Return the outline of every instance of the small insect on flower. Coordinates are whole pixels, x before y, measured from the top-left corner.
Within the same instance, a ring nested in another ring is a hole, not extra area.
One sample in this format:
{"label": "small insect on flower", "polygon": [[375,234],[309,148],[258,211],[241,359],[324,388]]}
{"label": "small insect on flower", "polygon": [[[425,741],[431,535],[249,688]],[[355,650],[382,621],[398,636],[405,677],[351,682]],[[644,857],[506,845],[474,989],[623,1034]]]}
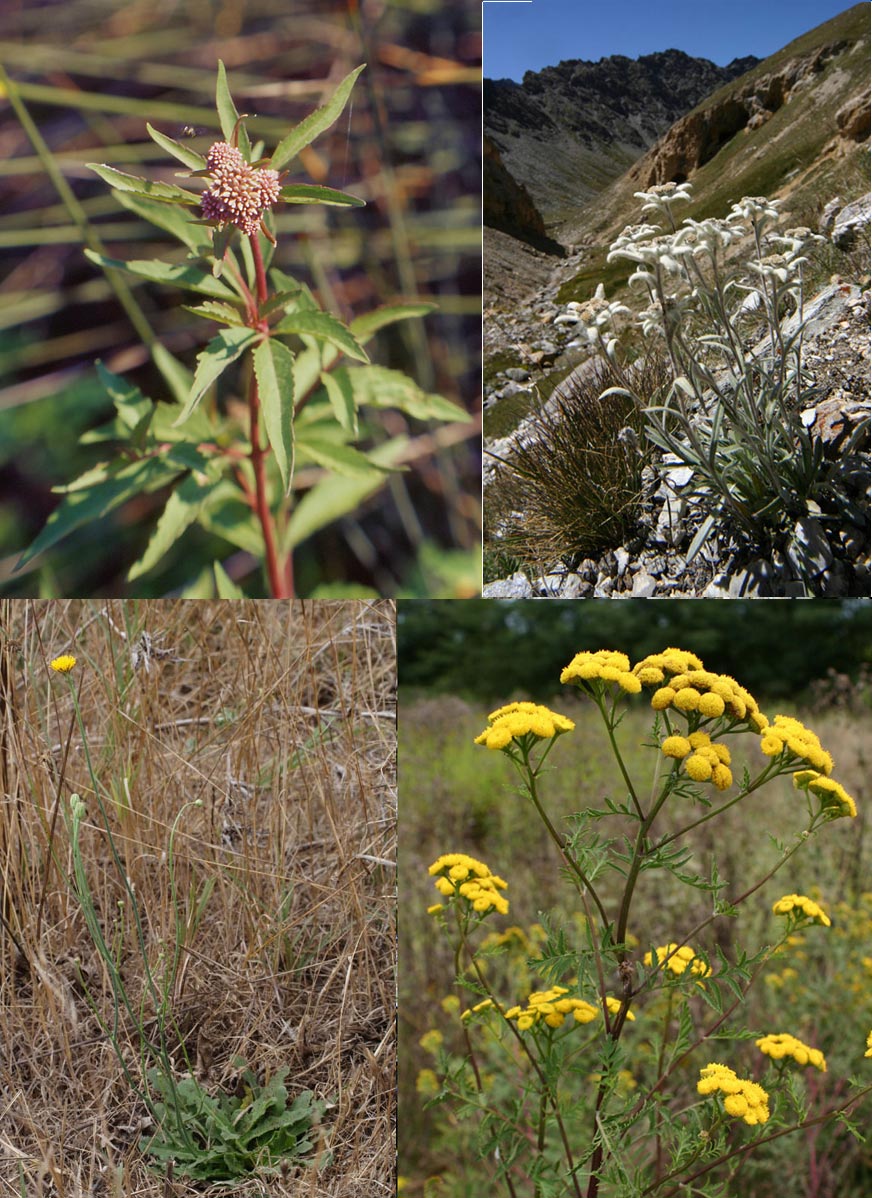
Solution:
{"label": "small insect on flower", "polygon": [[71,655],[61,655],[50,662],[50,668],[56,672],[65,674],[70,672],[76,665],[77,659]]}

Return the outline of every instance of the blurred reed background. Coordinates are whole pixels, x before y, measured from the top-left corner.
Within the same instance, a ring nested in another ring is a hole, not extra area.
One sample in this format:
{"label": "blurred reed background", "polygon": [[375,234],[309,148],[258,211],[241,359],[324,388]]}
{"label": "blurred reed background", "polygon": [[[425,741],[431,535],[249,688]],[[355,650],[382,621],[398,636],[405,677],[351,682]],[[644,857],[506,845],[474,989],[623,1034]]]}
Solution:
{"label": "blurred reed background", "polygon": [[[477,592],[480,579],[480,4],[471,0],[295,0],[223,0],[46,0],[3,0],[0,59],[46,145],[40,154],[5,96],[0,99],[0,592],[12,596],[132,594],[124,572],[141,552],[165,496],[142,496],[69,538],[19,575],[13,566],[58,501],[52,490],[98,460],[99,446],[77,447],[78,434],[106,419],[110,407],[93,370],[95,357],[158,399],[164,387],[110,283],[82,255],[84,236],[97,232],[107,253],[119,257],[161,256],[160,232],[127,211],[84,163],[103,160],[133,173],[173,181],[175,166],[147,136],[145,121],[203,151],[215,138],[215,62],[223,58],[239,112],[256,114],[247,126],[270,146],[320,103],[350,68],[367,62],[348,111],[292,165],[292,177],[352,191],[368,201],[365,209],[282,206],[277,213],[278,266],[313,287],[325,307],[345,319],[398,299],[434,301],[439,309],[422,321],[406,321],[381,332],[372,348],[375,361],[410,373],[425,390],[437,391],[465,407],[475,422],[430,428],[394,412],[377,412],[379,436],[411,435],[407,467],[354,515],[324,528],[299,549],[296,562],[300,594],[338,578],[386,594],[462,597]],[[132,279],[132,298],[167,347],[190,366],[207,338],[202,321],[181,309],[182,293]],[[197,534],[162,572],[133,585],[142,597],[178,594],[215,553],[205,534]]]}

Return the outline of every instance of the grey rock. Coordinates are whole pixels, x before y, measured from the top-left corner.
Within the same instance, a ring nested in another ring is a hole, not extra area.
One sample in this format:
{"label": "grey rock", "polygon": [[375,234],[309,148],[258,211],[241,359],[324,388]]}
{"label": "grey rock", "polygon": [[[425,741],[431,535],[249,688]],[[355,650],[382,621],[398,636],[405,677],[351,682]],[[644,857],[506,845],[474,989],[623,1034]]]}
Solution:
{"label": "grey rock", "polygon": [[813,577],[823,573],[833,562],[833,553],[822,527],[818,520],[811,517],[804,517],[796,521],[793,538],[787,548],[786,555],[796,571],[802,576]]}
{"label": "grey rock", "polygon": [[611,597],[614,587],[614,580],[606,575],[601,575],[594,589],[594,598],[607,598]]}
{"label": "grey rock", "polygon": [[657,555],[658,556],[652,556],[644,561],[644,567],[651,576],[658,577],[662,575],[667,567],[667,562],[665,557]]}
{"label": "grey rock", "polygon": [[844,206],[844,202],[840,196],[836,196],[823,208],[819,222],[819,230],[823,233],[829,233],[833,226],[837,215]]}
{"label": "grey rock", "polygon": [[734,575],[729,581],[728,592],[730,598],[762,598],[771,597],[773,593],[773,584],[776,572],[771,562],[761,558],[753,561],[743,570]]}
{"label": "grey rock", "polygon": [[533,589],[528,579],[522,573],[516,573],[511,578],[497,581],[484,586],[482,592],[482,598],[526,599],[533,597]]}
{"label": "grey rock", "polygon": [[627,568],[630,559],[630,555],[626,548],[622,546],[615,550],[615,556],[617,572],[617,577],[622,578]]}
{"label": "grey rock", "polygon": [[825,573],[823,577],[823,597],[827,598],[844,597],[850,593],[850,584],[853,571],[843,562],[835,561],[831,567]]}
{"label": "grey rock", "polygon": [[705,598],[726,599],[730,599],[729,586],[730,580],[728,575],[724,574],[720,574],[715,576],[706,588],[701,597]]}
{"label": "grey rock", "polygon": [[598,576],[599,572],[597,562],[589,558],[583,560],[578,566],[576,572],[585,582],[596,583],[598,580]]}
{"label": "grey rock", "polygon": [[658,516],[654,539],[659,543],[674,546],[679,544],[683,535],[683,517],[686,507],[686,502],[680,498],[666,499]]}
{"label": "grey rock", "polygon": [[500,399],[506,399],[521,394],[530,395],[529,390],[523,387],[516,382],[512,381],[498,391],[497,396]]}
{"label": "grey rock", "polygon": [[832,231],[831,238],[834,244],[843,250],[851,248],[864,228],[868,229],[870,222],[870,203],[872,195],[867,195],[846,206],[840,210],[835,220]]}
{"label": "grey rock", "polygon": [[530,372],[522,368],[509,368],[504,373],[506,378],[518,383],[525,382],[530,379]]}
{"label": "grey rock", "polygon": [[642,569],[633,579],[632,593],[632,597],[637,598],[649,598],[653,596],[657,586],[657,581]]}

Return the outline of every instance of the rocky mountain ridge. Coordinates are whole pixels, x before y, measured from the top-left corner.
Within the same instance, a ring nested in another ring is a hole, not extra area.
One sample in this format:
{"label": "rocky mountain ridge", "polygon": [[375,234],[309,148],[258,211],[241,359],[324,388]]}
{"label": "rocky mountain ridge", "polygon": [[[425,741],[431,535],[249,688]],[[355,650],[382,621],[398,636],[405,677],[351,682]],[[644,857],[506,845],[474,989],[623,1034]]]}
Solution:
{"label": "rocky mountain ridge", "polygon": [[752,56],[735,60],[726,67],[671,49],[634,60],[618,55],[591,62],[570,59],[538,72],[527,72],[521,85],[511,80],[484,80],[484,130],[511,176],[528,191],[546,226],[556,224],[624,172],[678,120],[713,91],[754,67],[760,61]]}

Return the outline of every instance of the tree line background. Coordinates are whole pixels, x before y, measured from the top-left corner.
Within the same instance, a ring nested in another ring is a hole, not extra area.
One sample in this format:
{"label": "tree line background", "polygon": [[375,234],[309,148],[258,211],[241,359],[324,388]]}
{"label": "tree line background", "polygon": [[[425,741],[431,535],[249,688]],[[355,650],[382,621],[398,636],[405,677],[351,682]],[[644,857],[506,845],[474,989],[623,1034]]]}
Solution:
{"label": "tree line background", "polygon": [[797,601],[633,600],[614,603],[475,600],[400,603],[398,615],[398,657],[400,686],[456,694],[489,702],[521,695],[544,701],[561,693],[560,671],[578,651],[611,648],[626,652],[632,661],[673,645],[700,655],[708,669],[732,675],[760,699],[808,697],[810,685],[832,672],[868,682],[872,671],[872,601],[856,600]]}

